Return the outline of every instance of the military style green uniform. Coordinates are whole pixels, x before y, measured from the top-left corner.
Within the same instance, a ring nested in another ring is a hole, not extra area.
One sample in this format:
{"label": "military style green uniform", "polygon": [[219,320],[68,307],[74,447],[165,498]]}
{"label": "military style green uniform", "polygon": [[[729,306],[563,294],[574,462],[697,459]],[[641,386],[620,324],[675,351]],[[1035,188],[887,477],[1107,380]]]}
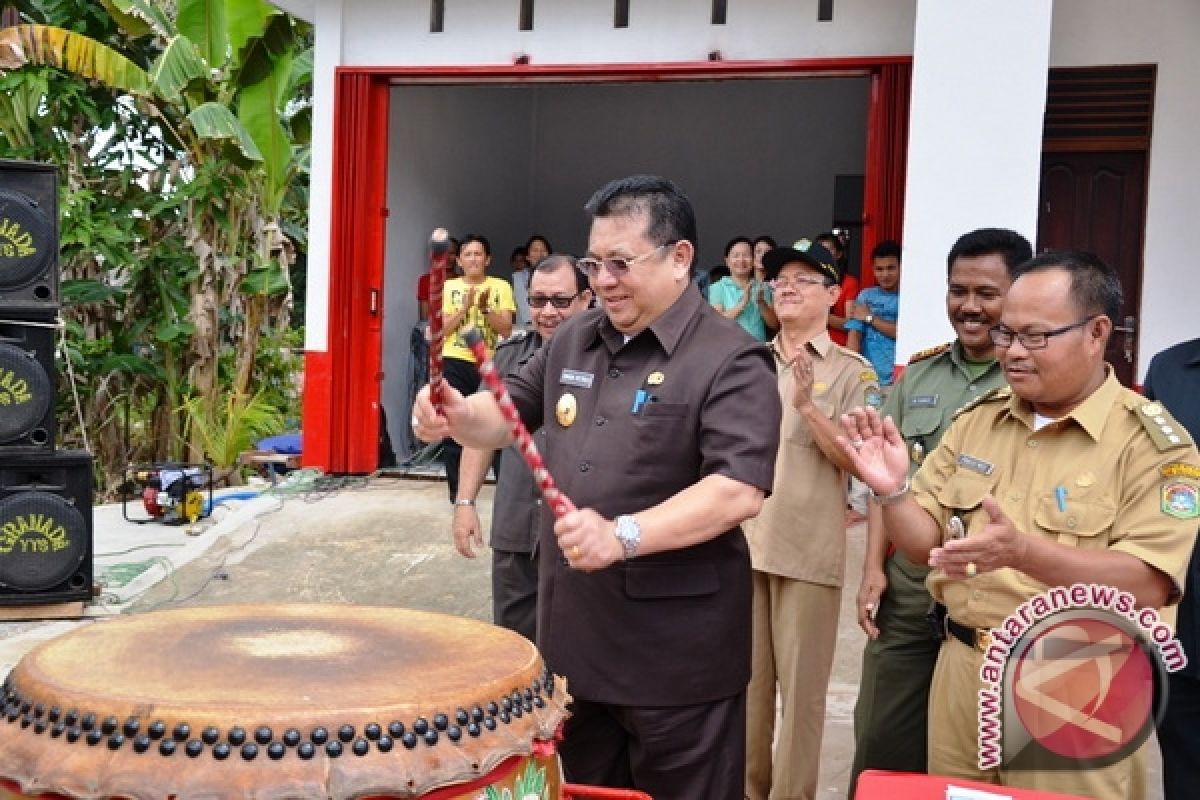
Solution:
{"label": "military style green uniform", "polygon": [[[856,748],[852,772],[852,791],[860,772],[870,768],[925,773],[928,694],[940,644],[925,618],[932,601],[925,585],[928,567],[914,564],[897,550],[886,559],[885,570],[888,586],[880,599],[876,617],[881,636],[865,645],[860,687],[855,713]],[[925,350],[914,355],[884,404],[881,414],[892,417],[908,446],[912,473],[937,445],[957,410],[994,388],[1005,385],[1003,371],[994,360],[983,366],[967,361],[958,341]]]}

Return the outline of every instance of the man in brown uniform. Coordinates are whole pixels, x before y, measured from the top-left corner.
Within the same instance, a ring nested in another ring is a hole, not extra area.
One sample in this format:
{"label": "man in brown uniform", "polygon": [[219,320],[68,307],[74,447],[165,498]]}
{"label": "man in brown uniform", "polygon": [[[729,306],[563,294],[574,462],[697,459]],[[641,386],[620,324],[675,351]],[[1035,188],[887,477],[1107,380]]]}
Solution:
{"label": "man in brown uniform", "polygon": [[[515,445],[503,451],[499,464],[491,523],[493,622],[535,640],[537,583],[536,545],[544,503],[533,476]],[[571,255],[555,254],[542,259],[530,274],[526,302],[532,317],[533,331],[518,330],[498,345],[494,359],[495,368],[504,377],[517,371],[552,337],[561,323],[591,307],[592,293]],[[496,451],[464,448],[451,531],[457,551],[467,558],[475,558],[473,546],[483,547],[482,530],[475,503]],[[538,447],[545,447],[539,435]]]}
{"label": "man in brown uniform", "polygon": [[[695,217],[688,199],[669,180],[636,175],[602,187],[586,205],[592,219],[587,257],[579,259],[603,308],[571,318],[508,384],[522,418],[531,429],[546,426],[546,465],[579,510],[544,523],[540,540],[538,641],[550,668],[566,677],[575,700],[560,752],[569,781],[644,790],[658,800],[739,800],[744,781],[745,689],[750,673],[751,574],[747,545],[739,524],[757,513],[771,487],[781,412],[770,353],[735,324],[720,317],[689,282],[696,247]],[[467,399],[448,391],[443,415],[436,415],[424,390],[416,407],[417,431],[425,440],[451,434],[470,447],[504,447],[511,437],[495,403],[479,393]]]}
{"label": "man in brown uniform", "polygon": [[[769,346],[775,358],[783,416],[775,473],[775,489],[758,516],[745,524],[754,572],[754,614],[752,676],[747,695],[747,771],[745,797],[751,800],[815,798],[828,681],[833,662],[845,558],[846,457],[836,443],[839,415],[865,403],[880,405],[880,391],[874,370],[863,356],[833,343],[827,331],[829,311],[839,296],[838,273],[833,257],[818,243],[805,248],[775,248],[763,257],[766,276],[773,288],[773,307],[782,329]],[[782,698],[782,718],[773,758],[777,684]]]}
{"label": "man in brown uniform", "polygon": [[[1180,518],[1166,503],[1167,484],[1187,483],[1194,498],[1196,480],[1171,477],[1170,464],[1199,465],[1200,459],[1188,435],[1159,406],[1120,386],[1103,356],[1122,295],[1113,270],[1089,254],[1051,252],[1020,265],[992,337],[1011,389],[997,389],[958,417],[908,485],[908,450],[894,424],[867,408],[843,417],[843,447],[882,506],[888,534],[913,562],[931,564],[930,591],[948,608],[947,637],[940,651],[930,698],[929,772],[1109,800],[1144,797],[1144,778],[1139,752],[1101,768],[1054,771],[1000,767],[984,771],[978,766],[980,666],[979,631],[996,627],[1023,602],[1052,587],[1094,583],[1129,592],[1139,608],[1158,608],[1177,602],[1196,533],[1194,520]],[[953,516],[962,521],[967,537],[947,540],[944,534]]]}

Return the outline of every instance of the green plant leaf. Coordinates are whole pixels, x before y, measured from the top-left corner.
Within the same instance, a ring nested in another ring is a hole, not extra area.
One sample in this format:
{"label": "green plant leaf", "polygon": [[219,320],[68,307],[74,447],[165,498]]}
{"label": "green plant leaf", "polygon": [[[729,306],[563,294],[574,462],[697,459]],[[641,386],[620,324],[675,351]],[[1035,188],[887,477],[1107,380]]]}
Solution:
{"label": "green plant leaf", "polygon": [[96,280],[62,280],[60,294],[66,304],[84,304],[101,303],[124,294],[122,290],[114,288]]}
{"label": "green plant leaf", "polygon": [[0,71],[19,68],[28,64],[38,64],[56,67],[74,75],[99,81],[109,87],[135,94],[145,94],[149,86],[147,73],[120,53],[93,39],[62,28],[40,25],[19,25],[0,30]]}
{"label": "green plant leaf", "polygon": [[208,77],[208,67],[192,41],[182,34],[172,38],[153,68],[151,78],[156,91],[162,98],[173,99],[182,96],[189,87],[196,83],[206,81]]}
{"label": "green plant leaf", "polygon": [[260,294],[270,296],[282,294],[288,290],[289,284],[277,265],[253,269],[245,277],[239,287],[239,291],[248,295]]}
{"label": "green plant leaf", "polygon": [[244,161],[263,162],[263,155],[245,128],[227,107],[216,102],[207,102],[192,111],[187,117],[197,134],[204,139],[224,140],[234,146]]}
{"label": "green plant leaf", "polygon": [[169,19],[160,7],[146,0],[102,0],[103,5],[115,21],[125,32],[134,37],[144,36],[154,33],[168,40],[173,35],[173,29]]}
{"label": "green plant leaf", "polygon": [[238,95],[238,116],[243,125],[262,153],[267,187],[264,209],[269,216],[275,216],[282,201],[284,185],[292,158],[292,143],[278,113],[291,66],[290,55],[276,58],[273,70],[259,83],[244,87]]}
{"label": "green plant leaf", "polygon": [[228,62],[230,50],[230,44],[227,26],[226,0],[179,0],[176,22],[179,33],[185,36],[195,44],[200,55],[210,67],[220,69]]}
{"label": "green plant leaf", "polygon": [[154,338],[160,342],[171,342],[188,338],[195,333],[195,327],[191,322],[185,321],[168,321],[159,325],[154,334]]}

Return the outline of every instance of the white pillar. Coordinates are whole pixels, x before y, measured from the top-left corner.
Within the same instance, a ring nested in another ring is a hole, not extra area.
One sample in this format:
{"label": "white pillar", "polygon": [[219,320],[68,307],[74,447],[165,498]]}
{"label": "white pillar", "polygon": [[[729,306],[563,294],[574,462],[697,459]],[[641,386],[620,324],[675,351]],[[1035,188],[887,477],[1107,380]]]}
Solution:
{"label": "white pillar", "polygon": [[314,10],[314,44],[313,95],[309,219],[309,243],[306,279],[305,346],[306,351],[324,352],[328,349],[331,217],[335,70],[342,62],[343,16],[343,0],[320,0]]}
{"label": "white pillar", "polygon": [[952,339],[953,333],[943,313],[929,313],[932,308],[944,308],[947,253],[958,235],[979,227],[1004,227],[1016,230],[1035,242],[1043,123],[1046,95],[1052,12],[1051,0],[1013,0],[978,2],[955,0],[917,0],[914,39],[914,60],[906,192],[897,361],[902,364],[917,350]]}

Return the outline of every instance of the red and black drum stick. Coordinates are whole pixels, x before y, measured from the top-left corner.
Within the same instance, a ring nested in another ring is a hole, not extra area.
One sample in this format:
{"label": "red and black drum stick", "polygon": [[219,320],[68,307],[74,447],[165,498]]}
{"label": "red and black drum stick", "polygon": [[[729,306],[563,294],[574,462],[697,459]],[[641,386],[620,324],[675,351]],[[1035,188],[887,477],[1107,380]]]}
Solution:
{"label": "red and black drum stick", "polygon": [[443,289],[446,278],[448,263],[449,235],[447,229],[439,228],[432,233],[430,241],[430,281],[429,285],[430,321],[429,381],[430,389],[430,397],[436,411],[441,413],[443,394],[442,355],[445,334],[443,328]]}
{"label": "red and black drum stick", "polygon": [[524,425],[510,396],[488,353],[483,337],[476,329],[470,327],[463,336],[478,363],[481,377],[493,395],[516,440],[517,447],[533,475],[535,481],[556,518],[560,518],[576,508],[568,497],[560,491],[549,473],[532,437]]}

